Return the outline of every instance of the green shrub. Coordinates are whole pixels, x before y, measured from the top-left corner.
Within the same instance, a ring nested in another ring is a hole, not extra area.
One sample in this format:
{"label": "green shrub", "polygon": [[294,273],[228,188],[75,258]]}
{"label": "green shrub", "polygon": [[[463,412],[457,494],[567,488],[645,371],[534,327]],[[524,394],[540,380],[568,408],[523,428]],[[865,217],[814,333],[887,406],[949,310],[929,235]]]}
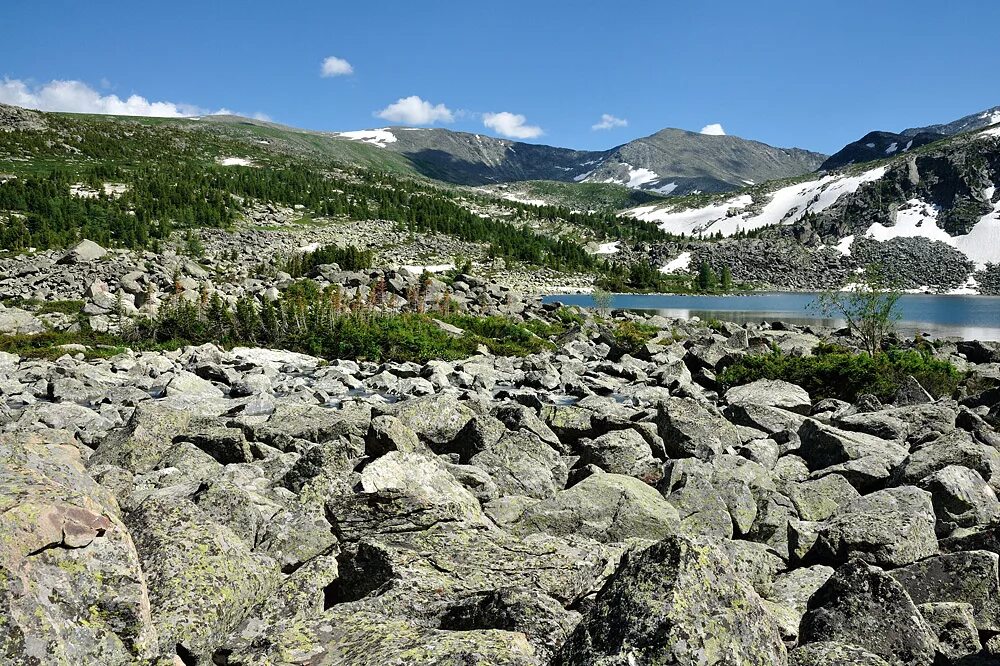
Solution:
{"label": "green shrub", "polygon": [[563,324],[568,326],[573,325],[583,325],[586,320],[579,308],[563,306],[555,311],[555,315]]}
{"label": "green shrub", "polygon": [[294,256],[282,264],[281,269],[294,277],[301,277],[317,266],[327,264],[337,264],[344,271],[359,271],[371,268],[375,254],[370,250],[362,250],[352,245],[342,247],[331,244],[320,247],[313,251],[302,253]]}
{"label": "green shrub", "polygon": [[[455,360],[474,355],[481,344],[497,355],[523,355],[537,352],[553,346],[544,338],[562,331],[561,327],[538,322],[524,324],[501,317],[482,317],[456,314],[392,313],[382,311],[377,305],[356,297],[348,302],[336,286],[321,291],[313,281],[305,280],[292,284],[278,301],[261,305],[249,298],[241,299],[230,307],[217,296],[198,302],[174,299],[162,305],[156,317],[134,320],[123,334],[124,341],[141,348],[170,347],[211,342],[223,345],[247,344],[287,349],[323,357],[381,361],[389,360],[423,362],[434,359]],[[447,332],[434,322],[435,317],[463,329],[462,336]]]}
{"label": "green shrub", "polygon": [[939,397],[953,394],[962,376],[950,363],[938,360],[924,353],[911,350],[895,350],[873,356],[866,353],[854,354],[832,345],[822,345],[815,348],[813,356],[799,357],[786,355],[777,351],[763,355],[749,356],[738,360],[718,375],[717,379],[724,389],[762,379],[784,380],[799,385],[808,391],[813,399],[835,398],[852,402],[861,394],[873,394],[882,399],[892,399],[907,375],[912,375],[932,396]]}
{"label": "green shrub", "polygon": [[655,336],[659,329],[649,325],[631,321],[625,321],[617,323],[612,331],[613,336],[617,345],[627,353],[634,353],[641,347]]}

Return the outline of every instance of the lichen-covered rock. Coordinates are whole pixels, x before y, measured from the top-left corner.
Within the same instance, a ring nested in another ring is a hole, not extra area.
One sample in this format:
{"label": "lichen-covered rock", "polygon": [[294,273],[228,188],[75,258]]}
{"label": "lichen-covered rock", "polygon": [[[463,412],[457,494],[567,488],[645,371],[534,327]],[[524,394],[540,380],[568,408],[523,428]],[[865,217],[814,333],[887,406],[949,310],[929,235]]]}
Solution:
{"label": "lichen-covered rock", "polygon": [[451,442],[474,415],[473,411],[466,405],[460,402],[454,394],[440,393],[424,397],[409,399],[383,409],[382,413],[392,415],[422,438],[433,446]]}
{"label": "lichen-covered rock", "polygon": [[135,473],[148,472],[155,468],[160,459],[173,446],[173,438],[182,433],[191,422],[191,415],[187,412],[170,407],[154,401],[145,401],[138,405],[124,428],[110,433],[99,445],[95,453],[88,461],[88,466],[103,464],[110,464],[118,466]]}
{"label": "lichen-covered rock", "polygon": [[779,408],[807,415],[811,407],[811,398],[806,390],[794,384],[779,380],[762,379],[744,385],[731,388],[725,393],[725,400],[730,404],[746,403]]}
{"label": "lichen-covered rock", "polygon": [[922,616],[938,639],[938,652],[945,660],[956,661],[968,656],[979,653],[982,647],[973,614],[973,610],[970,604],[949,602],[919,604],[918,608]]}
{"label": "lichen-covered rock", "polygon": [[800,627],[800,643],[835,642],[861,647],[895,666],[929,666],[935,661],[936,637],[924,621],[915,605],[906,592],[891,576],[874,566],[856,560],[840,567],[810,599]]}
{"label": "lichen-covered rock", "polygon": [[583,464],[594,464],[609,473],[633,476],[652,483],[662,475],[661,463],[654,459],[652,449],[644,437],[634,429],[612,430],[594,439],[583,439],[578,444]]}
{"label": "lichen-covered rock", "polygon": [[856,558],[876,565],[893,567],[905,565],[936,553],[938,546],[935,530],[935,517],[929,493],[911,486],[905,486],[881,491],[860,497],[839,507],[824,524],[820,531],[817,547],[827,557],[834,561]]}
{"label": "lichen-covered rock", "polygon": [[791,485],[788,492],[789,497],[795,506],[801,519],[809,521],[821,521],[826,519],[841,506],[859,497],[859,493],[844,477],[837,474],[832,474],[818,479],[805,481]]}
{"label": "lichen-covered rock", "polygon": [[507,527],[518,534],[545,533],[559,536],[576,534],[607,543],[624,541],[630,538],[659,539],[676,531],[680,521],[677,511],[656,490],[639,480],[628,476],[598,473],[588,477],[579,483],[527,508],[518,520]]}
{"label": "lichen-covered rock", "polygon": [[372,457],[378,457],[390,451],[415,452],[420,452],[425,450],[414,431],[396,418],[392,416],[384,415],[373,417],[366,438],[365,454]]}
{"label": "lichen-covered rock", "polygon": [[468,631],[494,629],[523,633],[539,654],[547,659],[561,646],[580,619],[579,613],[565,609],[554,599],[537,591],[506,587],[475,594],[465,598],[448,608],[441,621],[440,629]]}
{"label": "lichen-covered rock", "polygon": [[830,641],[812,643],[798,647],[789,653],[789,666],[890,666],[887,661],[858,646]]}
{"label": "lichen-covered rock", "polygon": [[453,508],[448,512],[457,519],[474,521],[481,518],[480,506],[476,498],[453,476],[439,459],[430,455],[393,451],[367,465],[361,474],[360,487],[364,493],[376,493],[388,491],[402,492],[423,504],[446,505]]}
{"label": "lichen-covered rock", "polygon": [[766,601],[772,604],[771,608],[781,622],[784,635],[787,641],[797,642],[801,620],[806,611],[809,598],[831,577],[835,570],[822,564],[811,567],[801,567],[776,575],[771,584],[770,592],[766,597]]}
{"label": "lichen-covered rock", "polygon": [[997,554],[985,551],[970,551],[933,556],[889,572],[893,578],[903,586],[915,603],[950,602],[969,603],[972,607],[976,623],[980,631],[995,632],[1000,630],[1000,581],[998,577],[998,562],[1000,558]]}
{"label": "lichen-covered rock", "polygon": [[733,520],[725,500],[722,495],[709,479],[698,477],[687,478],[682,486],[673,488],[666,497],[667,501],[676,509],[680,520],[679,532],[692,536],[712,536],[725,539],[733,538]]}
{"label": "lichen-covered rock", "polygon": [[835,473],[842,475],[857,489],[865,493],[883,485],[892,471],[907,455],[907,450],[895,443],[862,433],[845,431],[822,424],[813,419],[807,419],[798,432],[802,442],[797,454],[804,459],[812,472]]}
{"label": "lichen-covered rock", "polygon": [[966,431],[954,431],[915,450],[902,461],[894,472],[893,478],[904,484],[915,484],[933,473],[952,465],[962,466],[976,471],[997,491],[1000,487],[1000,451],[990,446],[977,441]]}
{"label": "lichen-covered rock", "polygon": [[147,580],[154,624],[158,632],[160,649],[170,655],[178,644],[187,654],[204,655],[209,653],[225,634],[235,628],[255,604],[277,584],[277,564],[270,558],[252,553],[247,545],[229,529],[210,520],[198,507],[185,499],[151,496],[126,516],[126,523],[131,531]]}
{"label": "lichen-covered rock", "polygon": [[553,661],[554,666],[582,666],[594,664],[674,665],[755,664],[771,666],[786,663],[786,651],[776,623],[750,585],[736,574],[726,557],[711,545],[673,535],[644,550],[631,552],[624,557],[618,569],[597,596],[594,604]]}
{"label": "lichen-covered rock", "polygon": [[937,530],[939,537],[945,537],[962,528],[976,528],[987,525],[1000,517],[1000,503],[993,489],[986,483],[978,472],[969,468],[951,465],[931,474],[920,481],[918,486],[931,493],[937,521]]}
{"label": "lichen-covered rock", "polygon": [[556,450],[528,431],[506,432],[495,444],[471,457],[469,463],[484,470],[494,481],[502,495],[523,495],[541,499],[549,497],[565,486],[568,474],[567,466]]}
{"label": "lichen-covered rock", "polygon": [[117,504],[111,495],[87,475],[72,439],[55,442],[24,433],[15,435],[0,435],[0,657],[4,663],[73,666],[80,664],[128,665],[155,655],[157,636],[151,618],[146,582],[132,539],[119,517]]}
{"label": "lichen-covered rock", "polygon": [[439,666],[544,666],[544,659],[532,646],[523,633],[494,630],[449,631],[421,626],[404,618],[392,617],[354,605],[333,607],[321,614],[290,622],[272,625],[266,635],[248,647],[226,654],[227,663],[234,666],[304,666],[310,664],[342,664],[354,666],[408,666],[412,664],[433,664]]}
{"label": "lichen-covered rock", "polygon": [[659,435],[663,439],[667,454],[671,457],[695,457],[708,460],[721,453],[728,447],[734,447],[740,445],[740,439],[735,427],[716,411],[711,410],[702,403],[690,398],[671,398],[659,404],[656,419]]}

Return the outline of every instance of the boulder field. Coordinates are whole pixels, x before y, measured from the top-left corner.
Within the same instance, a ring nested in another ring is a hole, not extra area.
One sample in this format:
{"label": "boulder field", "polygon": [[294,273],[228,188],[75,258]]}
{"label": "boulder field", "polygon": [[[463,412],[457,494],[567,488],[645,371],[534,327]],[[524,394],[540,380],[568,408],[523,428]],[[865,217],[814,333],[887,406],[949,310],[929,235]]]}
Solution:
{"label": "boulder field", "polygon": [[[459,666],[664,666],[668,665],[921,666],[1000,663],[1000,442],[995,388],[937,400],[913,386],[886,405],[863,395],[855,404],[814,397],[798,385],[764,380],[723,391],[711,379],[733,357],[773,345],[801,353],[819,341],[811,332],[789,326],[700,328],[691,323],[652,318],[660,333],[632,354],[622,354],[600,334],[574,328],[550,351],[519,359],[485,355],[454,362],[360,364],[265,349],[198,347],[88,359],[73,350],[53,361],[0,354],[0,663],[13,665],[282,666],[441,664]],[[997,349],[983,342],[939,347],[985,386],[1000,375]]]}

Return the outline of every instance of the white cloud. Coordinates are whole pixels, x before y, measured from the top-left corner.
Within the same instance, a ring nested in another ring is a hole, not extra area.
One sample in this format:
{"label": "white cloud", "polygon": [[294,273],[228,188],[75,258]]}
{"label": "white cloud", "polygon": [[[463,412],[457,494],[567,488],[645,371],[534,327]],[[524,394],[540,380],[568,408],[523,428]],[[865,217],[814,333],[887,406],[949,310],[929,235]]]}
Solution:
{"label": "white cloud", "polygon": [[540,126],[526,125],[527,120],[524,115],[505,112],[483,114],[483,124],[488,128],[492,129],[503,136],[519,139],[529,139],[539,137],[544,133]]}
{"label": "white cloud", "polygon": [[454,113],[443,104],[434,105],[418,96],[414,95],[400,99],[375,114],[379,118],[391,121],[411,125],[424,125],[433,124],[437,122],[450,123],[454,121]]}
{"label": "white cloud", "polygon": [[605,113],[606,114],[602,114],[600,122],[592,125],[592,130],[607,130],[618,127],[624,127],[628,126],[628,120],[626,119],[619,118],[613,115]]}
{"label": "white cloud", "polygon": [[700,134],[722,136],[726,134],[726,133],[723,127],[720,123],[713,123],[705,126],[700,130]]}
{"label": "white cloud", "polygon": [[[151,101],[139,95],[132,95],[124,99],[113,94],[103,95],[83,82],[74,80],[54,80],[44,84],[34,85],[21,80],[4,78],[0,82],[0,102],[38,110],[113,115],[167,117],[174,118],[191,116],[236,113],[227,109],[211,110],[189,104],[161,101]],[[264,120],[270,120],[266,115],[257,113],[253,117]]]}
{"label": "white cloud", "polygon": [[332,77],[350,75],[354,73],[353,67],[347,60],[334,56],[329,56],[322,61],[321,68],[321,77]]}

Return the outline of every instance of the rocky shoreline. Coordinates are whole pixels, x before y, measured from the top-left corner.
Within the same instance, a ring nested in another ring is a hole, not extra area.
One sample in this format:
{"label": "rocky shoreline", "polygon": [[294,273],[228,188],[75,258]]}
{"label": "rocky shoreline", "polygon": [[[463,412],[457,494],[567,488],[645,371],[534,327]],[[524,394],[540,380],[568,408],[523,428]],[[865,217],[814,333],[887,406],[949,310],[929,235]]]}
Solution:
{"label": "rocky shoreline", "polygon": [[[616,313],[612,319],[656,328],[652,339],[627,353],[605,325],[586,316],[548,351],[519,359],[485,354],[454,362],[363,364],[266,349],[202,346],[89,359],[77,348],[52,361],[0,354],[0,541],[1,656],[10,664],[284,665],[347,664],[553,664],[988,664],[1000,658],[1000,500],[1000,395],[1000,345],[945,341],[934,352],[967,373],[955,395],[935,400],[916,384],[885,404],[864,395],[855,404],[812,397],[799,386],[766,380],[721,391],[714,376],[736,359],[776,347],[789,354],[808,354],[828,333],[789,325],[705,327],[704,323]],[[511,317],[551,319],[558,307],[529,300],[506,304]]]}

